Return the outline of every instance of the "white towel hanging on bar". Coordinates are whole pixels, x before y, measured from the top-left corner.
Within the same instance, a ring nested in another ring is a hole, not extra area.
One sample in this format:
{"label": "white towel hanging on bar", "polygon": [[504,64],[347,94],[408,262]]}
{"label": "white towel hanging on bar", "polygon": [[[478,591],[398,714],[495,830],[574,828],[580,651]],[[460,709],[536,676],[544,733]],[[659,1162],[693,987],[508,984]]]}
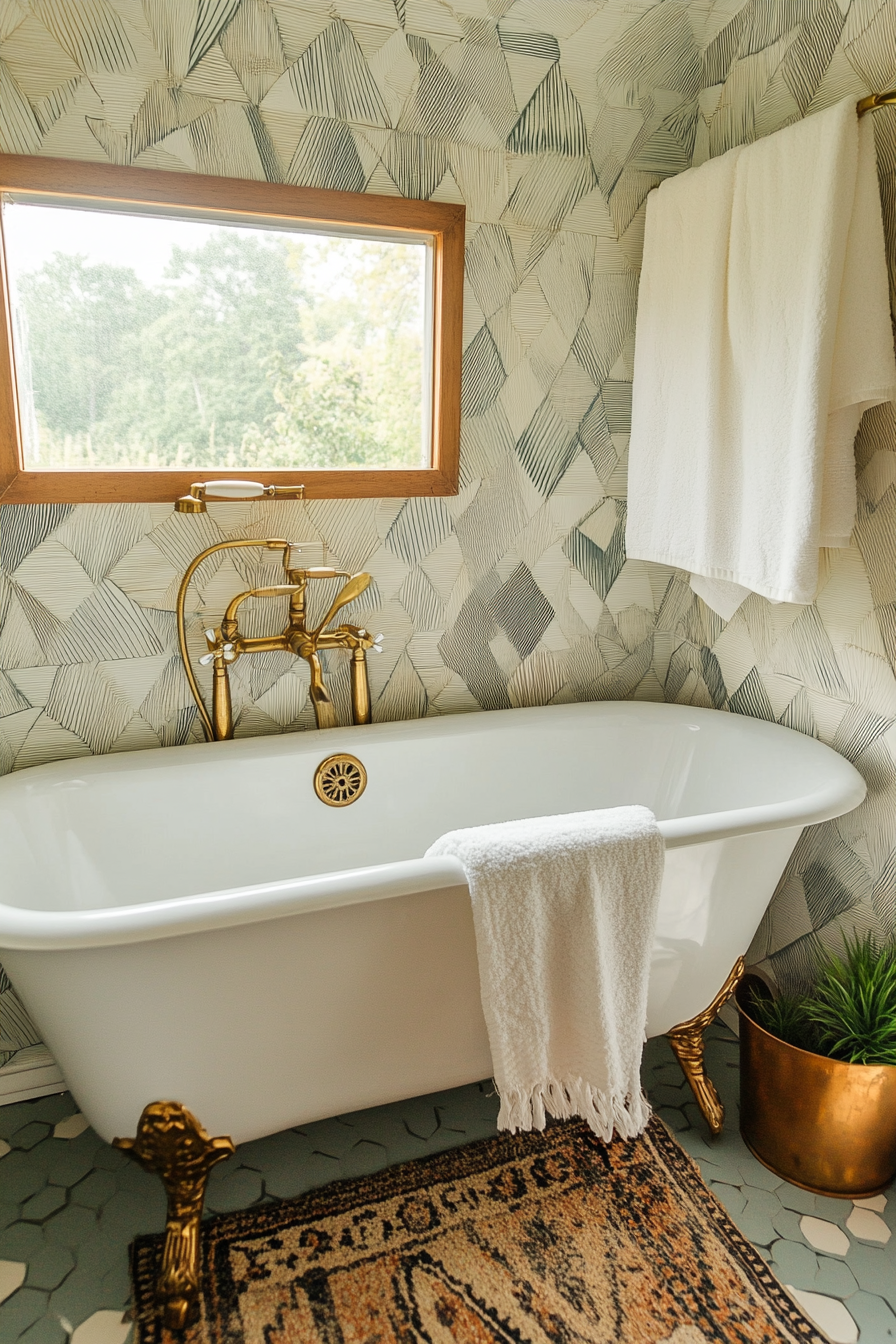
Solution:
{"label": "white towel hanging on bar", "polygon": [[811,603],[817,590],[819,547],[848,545],[857,509],[853,443],[863,410],[896,397],[896,376],[883,231],[871,119],[857,120],[854,100],[847,100],[749,146],[738,148],[665,182],[649,199],[637,322],[628,492],[627,555],[688,570],[694,590],[727,620],[750,591],[776,601]]}

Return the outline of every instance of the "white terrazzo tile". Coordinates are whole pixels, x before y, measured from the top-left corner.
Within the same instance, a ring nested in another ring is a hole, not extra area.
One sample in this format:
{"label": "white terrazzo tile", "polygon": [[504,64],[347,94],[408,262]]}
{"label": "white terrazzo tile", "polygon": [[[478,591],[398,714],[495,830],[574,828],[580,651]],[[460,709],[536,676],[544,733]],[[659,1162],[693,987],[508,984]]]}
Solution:
{"label": "white terrazzo tile", "polygon": [[854,1206],[857,1208],[869,1209],[878,1213],[883,1212],[887,1205],[887,1196],[883,1194],[879,1194],[868,1198],[853,1201]]}
{"label": "white terrazzo tile", "polygon": [[867,1208],[855,1207],[847,1220],[846,1226],[853,1235],[862,1240],[885,1244],[889,1241],[892,1234],[890,1229],[878,1213]]}
{"label": "white terrazzo tile", "polygon": [[806,1215],[800,1219],[800,1229],[806,1240],[814,1249],[837,1255],[846,1255],[850,1245],[849,1239],[843,1231],[834,1224],[819,1218]]}
{"label": "white terrazzo tile", "polygon": [[0,1260],[0,1303],[13,1294],[22,1285],[27,1272],[27,1265],[19,1262]]}
{"label": "white terrazzo tile", "polygon": [[96,1312],[76,1328],[71,1338],[70,1344],[125,1344],[132,1328],[131,1323],[126,1320],[121,1312],[105,1310]]}
{"label": "white terrazzo tile", "polygon": [[843,1303],[833,1298],[805,1290],[796,1289],[790,1285],[786,1285],[788,1291],[812,1320],[829,1338],[833,1344],[856,1344],[859,1337],[858,1326]]}
{"label": "white terrazzo tile", "polygon": [[68,1140],[75,1139],[89,1127],[89,1122],[83,1114],[77,1112],[56,1124],[53,1131],[53,1137]]}

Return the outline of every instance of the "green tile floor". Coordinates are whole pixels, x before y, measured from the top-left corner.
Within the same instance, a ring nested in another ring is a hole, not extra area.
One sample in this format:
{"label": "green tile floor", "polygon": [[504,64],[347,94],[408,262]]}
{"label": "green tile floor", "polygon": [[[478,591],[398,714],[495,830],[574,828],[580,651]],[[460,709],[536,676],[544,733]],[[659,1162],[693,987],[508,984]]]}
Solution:
{"label": "green tile floor", "polygon": [[[0,1108],[0,1344],[125,1344],[129,1337],[127,1247],[134,1235],[163,1229],[165,1204],[159,1182],[92,1134],[68,1093]],[[879,1196],[861,1208],[851,1202],[815,1197],[775,1178],[746,1151],[737,1130],[737,1041],[720,1022],[711,1029],[707,1051],[708,1067],[728,1110],[726,1129],[720,1138],[711,1140],[666,1041],[653,1039],[645,1049],[644,1080],[655,1108],[680,1139],[733,1219],[836,1344],[896,1342],[896,1197]],[[323,1121],[241,1146],[234,1157],[213,1170],[206,1206],[210,1213],[237,1210],[259,1201],[286,1198],[336,1179],[372,1172],[391,1164],[493,1135],[498,1107],[489,1082]]]}

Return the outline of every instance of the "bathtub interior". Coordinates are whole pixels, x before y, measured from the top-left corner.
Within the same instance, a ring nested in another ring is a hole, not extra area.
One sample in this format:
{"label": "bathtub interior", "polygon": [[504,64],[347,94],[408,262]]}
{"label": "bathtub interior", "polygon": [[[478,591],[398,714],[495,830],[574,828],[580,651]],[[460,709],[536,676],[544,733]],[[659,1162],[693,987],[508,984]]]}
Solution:
{"label": "bathtub interior", "polygon": [[[811,794],[830,754],[810,739],[736,716],[676,707],[627,704],[554,707],[408,724],[381,725],[293,737],[226,743],[58,764],[0,781],[0,850],[4,855],[0,902],[31,909],[68,910],[129,905],[416,858],[446,830],[522,817],[638,803],[651,807],[660,820],[755,806]],[[325,807],[313,792],[313,772],[325,756],[346,749],[363,759],[370,779],[364,795],[348,808]]]}

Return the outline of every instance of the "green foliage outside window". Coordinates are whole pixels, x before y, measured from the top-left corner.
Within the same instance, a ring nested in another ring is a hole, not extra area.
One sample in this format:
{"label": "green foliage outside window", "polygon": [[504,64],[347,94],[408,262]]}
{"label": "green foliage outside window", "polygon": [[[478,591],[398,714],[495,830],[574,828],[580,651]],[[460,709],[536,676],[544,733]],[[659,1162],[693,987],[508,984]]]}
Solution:
{"label": "green foliage outside window", "polygon": [[127,466],[148,467],[393,467],[421,465],[422,319],[421,249],[371,242],[293,238],[221,229],[195,250],[174,249],[162,284],[150,287],[130,267],[87,263],[82,256],[59,254],[19,281],[19,345],[25,347],[34,405],[28,463],[42,467]]}

